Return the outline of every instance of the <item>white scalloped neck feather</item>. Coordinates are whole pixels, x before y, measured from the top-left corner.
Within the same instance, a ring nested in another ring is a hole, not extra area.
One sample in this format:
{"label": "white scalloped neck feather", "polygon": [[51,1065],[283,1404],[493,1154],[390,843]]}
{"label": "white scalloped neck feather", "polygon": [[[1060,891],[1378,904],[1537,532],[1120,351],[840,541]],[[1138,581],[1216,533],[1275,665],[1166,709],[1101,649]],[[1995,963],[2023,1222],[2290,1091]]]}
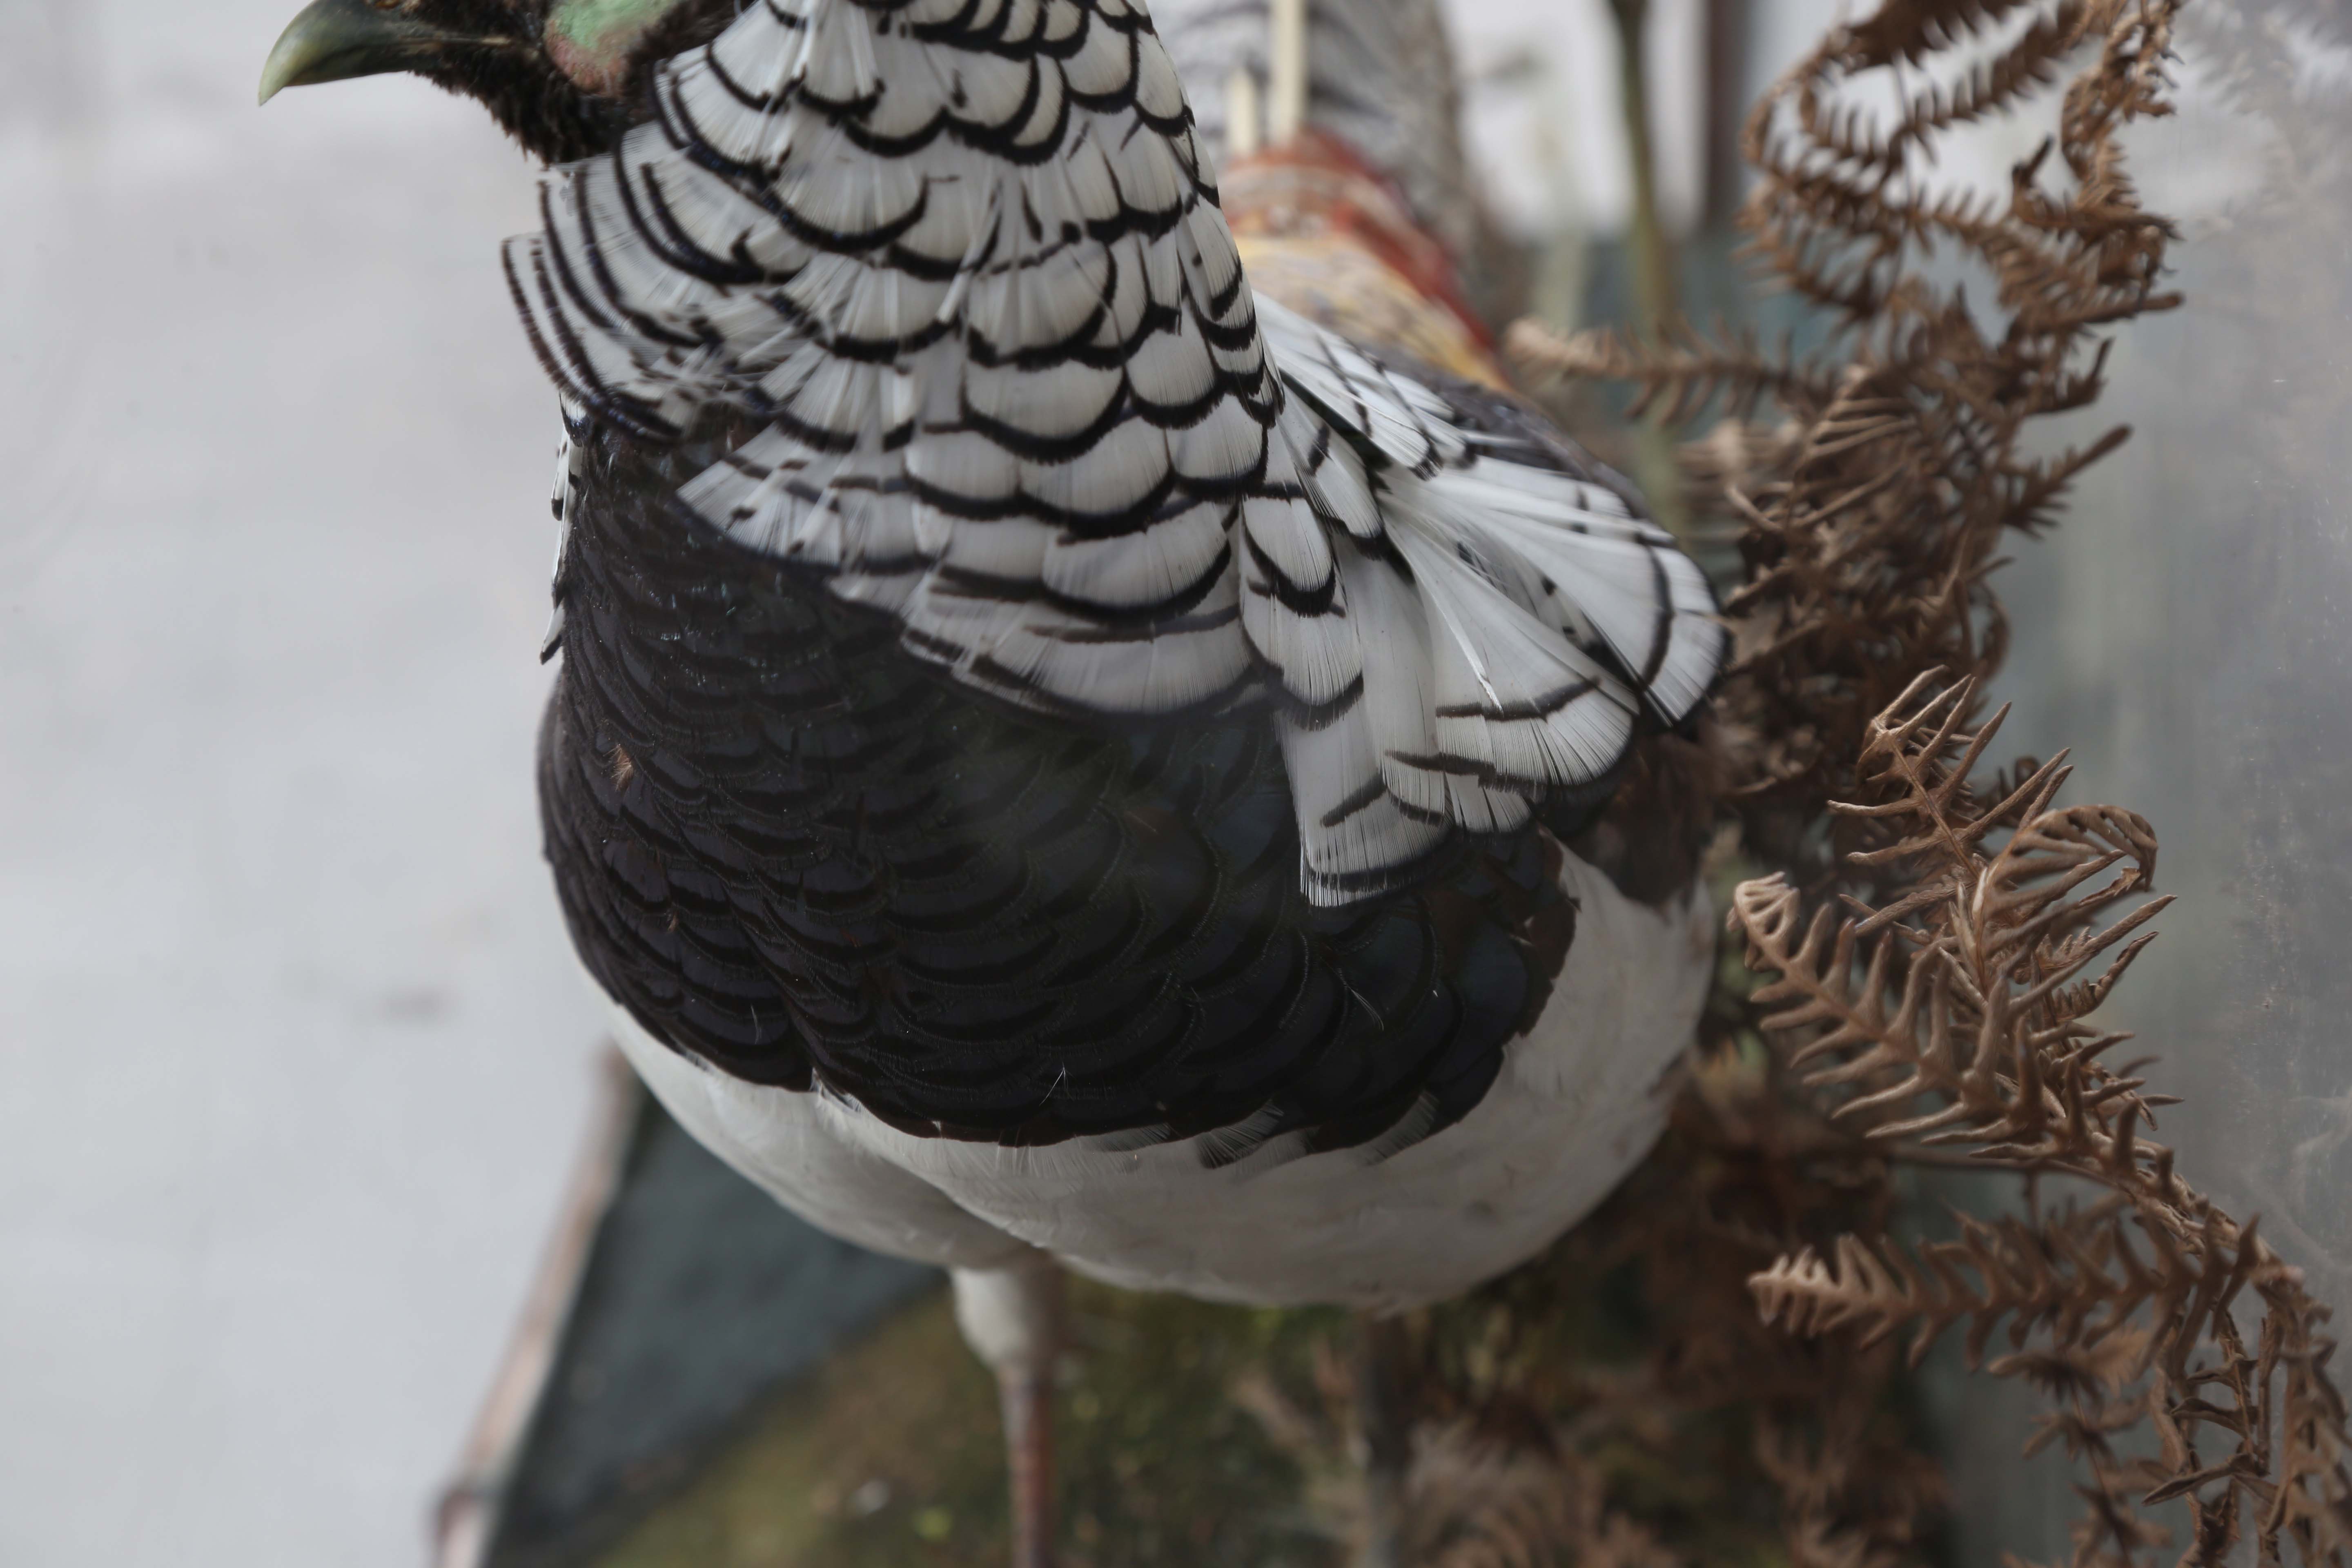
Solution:
{"label": "white scalloped neck feather", "polygon": [[543,195],[544,232],[509,244],[508,272],[535,344],[569,400],[650,439],[676,438],[711,406],[762,419],[767,428],[682,489],[686,508],[751,549],[808,567],[836,595],[895,617],[906,648],[995,699],[1067,720],[1130,720],[1265,700],[1280,731],[1301,834],[1301,884],[1315,901],[1339,905],[1392,888],[1455,835],[1517,829],[1548,794],[1604,779],[1643,721],[1677,723],[1705,697],[1727,645],[1704,575],[1567,446],[1498,434],[1455,397],[1252,292],[1220,210],[1174,70],[1142,10],[1125,0],[759,0],[718,39],[657,69],[655,116],[610,155],[555,171]]}

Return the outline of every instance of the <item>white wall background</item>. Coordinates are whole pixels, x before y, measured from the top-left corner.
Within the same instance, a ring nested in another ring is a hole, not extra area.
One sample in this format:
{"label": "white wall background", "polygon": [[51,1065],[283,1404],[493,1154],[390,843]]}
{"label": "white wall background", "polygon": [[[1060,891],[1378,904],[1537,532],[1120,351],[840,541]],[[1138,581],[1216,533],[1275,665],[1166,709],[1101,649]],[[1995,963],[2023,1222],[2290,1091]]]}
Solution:
{"label": "white wall background", "polygon": [[505,300],[494,245],[530,222],[528,172],[477,113],[414,84],[367,81],[253,107],[257,68],[293,0],[0,0],[0,1563],[9,1568],[408,1568],[422,1558],[425,1507],[453,1457],[519,1302],[586,1107],[596,1022],[571,968],[539,858],[530,790],[555,415]]}

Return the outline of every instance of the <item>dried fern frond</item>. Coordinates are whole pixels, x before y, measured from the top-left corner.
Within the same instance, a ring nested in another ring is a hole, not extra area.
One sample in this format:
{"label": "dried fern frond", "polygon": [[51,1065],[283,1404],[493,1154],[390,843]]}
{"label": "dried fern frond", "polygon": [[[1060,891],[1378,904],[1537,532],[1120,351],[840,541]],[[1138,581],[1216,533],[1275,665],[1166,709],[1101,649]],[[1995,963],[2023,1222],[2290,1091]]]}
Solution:
{"label": "dried fern frond", "polygon": [[[1433,1568],[1684,1568],[1683,1561],[1638,1520],[1613,1504],[1602,1468],[1582,1452],[1579,1435],[1541,1425],[1510,1432],[1459,1412],[1414,1423],[1402,1489],[1403,1515],[1398,1533],[1405,1562]],[[1356,1428],[1351,1382],[1328,1354],[1317,1378],[1320,1409],[1304,1409],[1255,1368],[1230,1394],[1309,1477],[1305,1504],[1316,1528],[1360,1559],[1370,1531],[1369,1500],[1344,1435]]]}
{"label": "dried fern frond", "polygon": [[1717,343],[1681,331],[1662,343],[1634,346],[1613,331],[1594,328],[1563,340],[1532,321],[1520,321],[1507,333],[1506,352],[1524,366],[1555,377],[1587,380],[1628,380],[1637,384],[1631,414],[1678,425],[1709,404],[1719,404],[1737,416],[1749,413],[1767,397],[1809,405],[1825,402],[1834,395],[1834,383],[1822,380],[1820,369],[1800,364],[1787,347],[1768,357],[1752,331],[1719,332]]}
{"label": "dried fern frond", "polygon": [[[1736,427],[1771,404],[1795,438],[1711,437],[1692,451],[1696,469],[1715,479],[1716,509],[1737,523],[1748,572],[1727,600],[1738,651],[1717,706],[1749,846],[1811,885],[1839,868],[1843,837],[1822,848],[1809,829],[1864,743],[1864,724],[1928,668],[1990,674],[2006,651],[2006,624],[1988,583],[2004,534],[2046,529],[2072,480],[2126,437],[2120,428],[2055,458],[2029,453],[2024,436],[2034,420],[2089,405],[2105,384],[2104,329],[2179,302],[2158,287],[2172,226],[2137,204],[2116,138],[2129,122],[2167,113],[2164,72],[2176,0],[1889,0],[1869,18],[1836,30],[1768,93],[1748,121],[1744,147],[1761,177],[1742,215],[1752,258],[1779,284],[1820,306],[1838,330],[1811,356],[1763,353],[1752,335],[1674,331],[1654,342],[1590,331],[1565,342],[1521,322],[1507,346],[1530,374],[1631,382],[1638,412],[1679,424],[1711,407]],[[2015,169],[2006,200],[1937,190],[1930,170],[1939,141],[1958,126],[2016,107],[2094,42],[2099,57],[2067,82],[2053,138]],[[1993,277],[2000,320],[1988,325],[1928,258],[1972,258]],[[2021,20],[1990,59],[1942,68],[1967,40]],[[1890,116],[1864,110],[1880,78],[1896,104]]]}
{"label": "dried fern frond", "polygon": [[[1747,882],[1735,894],[1730,928],[1747,942],[1750,968],[1777,976],[1749,996],[1808,1085],[1839,1093],[1834,1112],[1881,1138],[1974,1143],[1980,1160],[2031,1166],[2050,1161],[2061,1138],[2124,1166],[2136,1161],[2133,1130],[2155,1107],[2137,1079],[2110,1072],[2101,1058],[2128,1037],[2086,1022],[2151,940],[2140,928],[2169,901],[2158,897],[2107,921],[2116,904],[2151,890],[2157,840],[2145,819],[2111,806],[2056,807],[2050,803],[2069,774],[2062,755],[2037,769],[1995,802],[1979,805],[1966,782],[2007,711],[1967,731],[1972,681],[1923,695],[1933,676],[1925,676],[1871,723],[1861,763],[1864,780],[1889,797],[1871,804],[1832,803],[1832,811],[1891,840],[1851,857],[1859,867],[1918,866],[1915,882],[1892,902],[1839,921],[1826,906],[1805,920],[1801,896],[1780,876]],[[1988,835],[2017,823],[1997,852],[1985,847]]]}
{"label": "dried fern frond", "polygon": [[[1668,1143],[1553,1259],[1441,1319],[1429,1418],[1528,1431],[1589,1467],[1580,1474],[1695,1563],[1760,1560],[1702,1539],[1690,1520],[1752,1511],[1760,1478],[1776,1510],[1768,1560],[1853,1567],[1914,1561],[1941,1480],[1889,1409],[1897,1369],[1956,1330],[1973,1366],[2033,1384],[2051,1402],[2028,1450],[2063,1446],[2084,1479],[2073,1563],[2139,1566],[2167,1540],[2145,1510],[2171,1500],[2189,1516],[2183,1563],[2285,1560],[2352,1568],[2352,1456],[2322,1307],[2266,1243],[2197,1189],[2148,1135],[2163,1105],[2098,1016],[2154,934],[2157,835],[2133,812],[2060,804],[2064,755],[1982,780],[2000,717],[1976,709],[2008,646],[1994,580],[2006,538],[2052,527],[2074,480],[2126,438],[2119,427],[2053,456],[2033,426],[2099,398],[2113,328],[2179,301],[2161,286],[2173,226],[2140,204],[2121,153],[2125,128],[2166,112],[2175,0],[1885,0],[1872,16],[1832,31],[1757,107],[1744,145],[1759,176],[1742,217],[1752,259],[1829,329],[1807,354],[1734,332],[1587,333],[1565,342],[1522,323],[1508,347],[1532,374],[1625,382],[1652,420],[1714,423],[1685,453],[1692,512],[1736,541],[1741,573],[1725,597],[1736,653],[1703,731],[1744,856],[1781,872],[1739,887],[1729,922],[1753,975],[1727,963]],[[2027,1174],[2027,1213],[1959,1222],[1950,1240],[1899,1242],[1891,1169],[1908,1160]],[[2014,110],[2063,78],[2053,134],[1995,196],[1938,190],[1928,166],[1955,128]],[[1551,1339],[1591,1325],[1593,1279],[1636,1273],[1648,1336],[1638,1357],[1603,1374]],[[1951,279],[1971,264],[1992,279],[1993,310],[1975,309]],[[2031,1199],[2044,1178],[2087,1184],[2090,1195],[2049,1210]],[[1680,1515],[1655,1496],[1665,1473],[1693,1489]]]}
{"label": "dried fern frond", "polygon": [[[1990,1223],[1963,1216],[1961,1238],[1905,1253],[1883,1240],[1850,1235],[1783,1255],[1749,1282],[1764,1318],[1801,1335],[1847,1334],[1865,1347],[1908,1329],[1914,1363],[1942,1331],[1966,1320],[1971,1365],[2004,1323],[2011,1351],[1985,1370],[2037,1382],[2061,1405],[2036,1441],[2062,1440],[2091,1470],[2075,1561],[2137,1564],[2162,1538],[2138,1510],[2178,1498],[2189,1505],[2193,1562],[2218,1562],[2252,1520],[2266,1563],[2287,1537],[2309,1563],[2352,1564],[2352,1491],[2340,1395],[2327,1377],[2326,1309],[2308,1297],[2298,1272],[2179,1173],[2170,1152],[2141,1135],[2164,1099],[2104,1058],[2127,1037],[2091,1021],[2149,942],[2157,837],[2143,817],[2113,806],[2057,806],[2067,771],[2059,757],[1982,798],[1968,784],[2002,715],[1971,725],[1973,682],[1937,688],[1925,676],[1869,725],[1858,772],[1875,799],[1832,808],[1879,838],[1857,861],[1911,868],[1916,880],[1882,910],[1856,898],[1814,910],[1780,877],[1742,883],[1728,919],[1753,968],[1772,977],[1750,997],[1790,1070],[1874,1142],[1959,1148],[1978,1163],[2075,1178],[2108,1194],[2085,1209]],[[2160,1437],[2158,1460],[2121,1458],[2112,1436],[2145,1421]],[[2237,1303],[2249,1289],[2263,1305],[2257,1346],[2248,1353]]]}

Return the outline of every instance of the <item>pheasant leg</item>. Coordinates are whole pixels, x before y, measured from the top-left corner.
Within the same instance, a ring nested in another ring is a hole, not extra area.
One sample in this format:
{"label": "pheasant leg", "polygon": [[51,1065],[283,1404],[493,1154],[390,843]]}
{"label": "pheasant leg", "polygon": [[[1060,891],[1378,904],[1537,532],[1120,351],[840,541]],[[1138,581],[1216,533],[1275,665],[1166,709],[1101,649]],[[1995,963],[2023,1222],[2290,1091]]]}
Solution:
{"label": "pheasant leg", "polygon": [[958,1269],[953,1275],[957,1320],[969,1345],[997,1377],[1008,1461],[1014,1568],[1053,1568],[1058,1524],[1054,1481],[1054,1411],[1055,1366],[1063,1342],[1064,1278],[1058,1267],[1041,1255],[1004,1269]]}
{"label": "pheasant leg", "polygon": [[1360,1316],[1358,1362],[1356,1371],[1356,1407],[1365,1482],[1366,1530],[1360,1568],[1410,1568],[1406,1538],[1407,1488],[1411,1435],[1409,1399],[1408,1342],[1402,1321],[1368,1313]]}

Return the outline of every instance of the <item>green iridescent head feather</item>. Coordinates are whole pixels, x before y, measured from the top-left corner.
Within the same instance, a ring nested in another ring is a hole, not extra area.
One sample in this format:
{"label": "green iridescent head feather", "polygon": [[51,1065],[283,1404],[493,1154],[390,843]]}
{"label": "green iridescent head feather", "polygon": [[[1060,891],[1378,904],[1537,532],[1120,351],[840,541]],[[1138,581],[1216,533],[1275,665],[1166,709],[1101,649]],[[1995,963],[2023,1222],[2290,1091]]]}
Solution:
{"label": "green iridescent head feather", "polygon": [[635,63],[638,46],[681,5],[682,0],[560,0],[548,16],[544,37],[549,52],[570,77],[593,91],[617,91],[625,86]]}

